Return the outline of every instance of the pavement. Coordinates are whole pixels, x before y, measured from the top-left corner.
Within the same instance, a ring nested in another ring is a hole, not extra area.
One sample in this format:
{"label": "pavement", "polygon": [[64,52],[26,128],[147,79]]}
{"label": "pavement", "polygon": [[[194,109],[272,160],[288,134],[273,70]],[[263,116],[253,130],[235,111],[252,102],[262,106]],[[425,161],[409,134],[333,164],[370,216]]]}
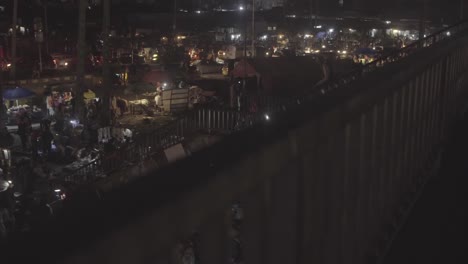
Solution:
{"label": "pavement", "polygon": [[406,222],[394,241],[390,250],[383,263],[388,264],[424,263],[424,264],[468,263],[468,118],[464,119],[459,125],[451,139],[442,160],[442,165],[439,175],[428,182],[419,199],[416,203]]}

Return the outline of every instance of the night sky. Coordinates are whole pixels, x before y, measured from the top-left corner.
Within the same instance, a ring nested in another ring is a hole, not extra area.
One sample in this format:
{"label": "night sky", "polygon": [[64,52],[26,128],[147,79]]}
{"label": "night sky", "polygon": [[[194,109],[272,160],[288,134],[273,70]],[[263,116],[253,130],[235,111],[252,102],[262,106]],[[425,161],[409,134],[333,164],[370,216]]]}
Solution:
{"label": "night sky", "polygon": [[[313,2],[317,1],[319,13],[323,15],[335,15],[345,11],[358,11],[362,14],[369,16],[385,16],[405,18],[418,18],[422,8],[422,0],[342,0],[342,6],[339,0],[283,0],[285,3],[285,9],[292,12],[315,13],[316,6]],[[115,5],[125,5],[125,10],[131,12],[141,10],[147,12],[172,12],[173,8],[173,0],[110,0]],[[442,18],[458,18],[460,14],[460,4],[461,0],[427,0],[427,16],[434,20],[438,20]],[[179,8],[188,10],[207,9],[222,5],[232,7],[247,3],[251,3],[251,0],[177,0]],[[54,4],[58,8],[74,8],[73,3],[79,0],[46,0],[50,4]],[[22,7],[33,7],[44,0],[20,0],[19,3],[21,12],[26,12],[27,8]],[[13,1],[4,0],[0,0],[0,5],[6,5],[6,15]],[[90,3],[98,3],[103,0],[90,0]],[[255,0],[258,1],[281,1],[279,0]],[[468,3],[466,0],[465,9],[467,9]],[[35,8],[31,8],[30,12],[34,12]]]}

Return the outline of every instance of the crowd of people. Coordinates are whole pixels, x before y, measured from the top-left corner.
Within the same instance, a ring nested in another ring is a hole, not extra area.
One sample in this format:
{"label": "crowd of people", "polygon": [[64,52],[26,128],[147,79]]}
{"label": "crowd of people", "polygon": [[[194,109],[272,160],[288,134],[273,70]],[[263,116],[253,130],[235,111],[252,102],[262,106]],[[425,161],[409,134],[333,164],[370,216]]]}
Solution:
{"label": "crowd of people", "polygon": [[[0,243],[6,239],[10,234],[29,229],[51,217],[57,203],[65,197],[64,189],[68,190],[70,183],[66,182],[67,166],[87,157],[93,151],[104,157],[109,150],[109,145],[115,145],[117,141],[110,141],[105,144],[99,141],[99,131],[102,127],[103,101],[98,99],[88,100],[81,114],[75,113],[75,107],[72,94],[64,94],[52,93],[45,96],[46,106],[44,118],[38,123],[31,118],[31,113],[21,108],[16,115],[17,130],[10,131],[5,127],[0,134],[3,141],[10,137],[9,148],[14,147],[14,155],[9,157],[9,162],[5,162],[2,156],[0,167],[4,169],[5,173],[0,169]],[[123,115],[127,110],[127,102],[120,97],[113,97],[110,103],[110,114],[114,117]],[[129,141],[132,132],[121,128],[125,143]],[[15,145],[16,137],[21,144]],[[108,125],[114,126],[111,119]]]}

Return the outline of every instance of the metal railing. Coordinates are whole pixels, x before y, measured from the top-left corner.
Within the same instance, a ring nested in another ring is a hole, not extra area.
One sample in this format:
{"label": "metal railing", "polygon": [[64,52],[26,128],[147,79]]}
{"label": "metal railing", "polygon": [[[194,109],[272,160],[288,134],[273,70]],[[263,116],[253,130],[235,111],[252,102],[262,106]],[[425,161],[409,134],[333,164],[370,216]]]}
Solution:
{"label": "metal railing", "polygon": [[263,110],[257,110],[256,112],[221,109],[214,109],[202,108],[191,111],[166,125],[151,131],[135,134],[133,142],[123,146],[114,153],[107,156],[101,156],[70,173],[65,176],[65,181],[80,184],[88,183],[98,179],[102,178],[111,173],[127,166],[132,166],[148,157],[161,153],[166,149],[178,144],[185,142],[192,137],[209,133],[217,133],[228,134],[245,129],[252,126],[269,114],[273,114],[275,110],[281,109],[280,105],[271,103]]}

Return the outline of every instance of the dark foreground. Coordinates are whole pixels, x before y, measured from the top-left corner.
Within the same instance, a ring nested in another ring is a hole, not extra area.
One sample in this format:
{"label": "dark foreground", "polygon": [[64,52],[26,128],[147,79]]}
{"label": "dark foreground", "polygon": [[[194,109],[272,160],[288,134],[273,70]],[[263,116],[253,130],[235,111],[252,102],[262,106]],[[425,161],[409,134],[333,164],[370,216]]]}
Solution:
{"label": "dark foreground", "polygon": [[437,263],[468,263],[468,120],[466,116],[464,121],[458,125],[443,155],[442,167],[438,177],[430,179],[420,198],[416,203],[405,224],[396,238],[384,262],[386,264],[422,263],[426,264]]}

